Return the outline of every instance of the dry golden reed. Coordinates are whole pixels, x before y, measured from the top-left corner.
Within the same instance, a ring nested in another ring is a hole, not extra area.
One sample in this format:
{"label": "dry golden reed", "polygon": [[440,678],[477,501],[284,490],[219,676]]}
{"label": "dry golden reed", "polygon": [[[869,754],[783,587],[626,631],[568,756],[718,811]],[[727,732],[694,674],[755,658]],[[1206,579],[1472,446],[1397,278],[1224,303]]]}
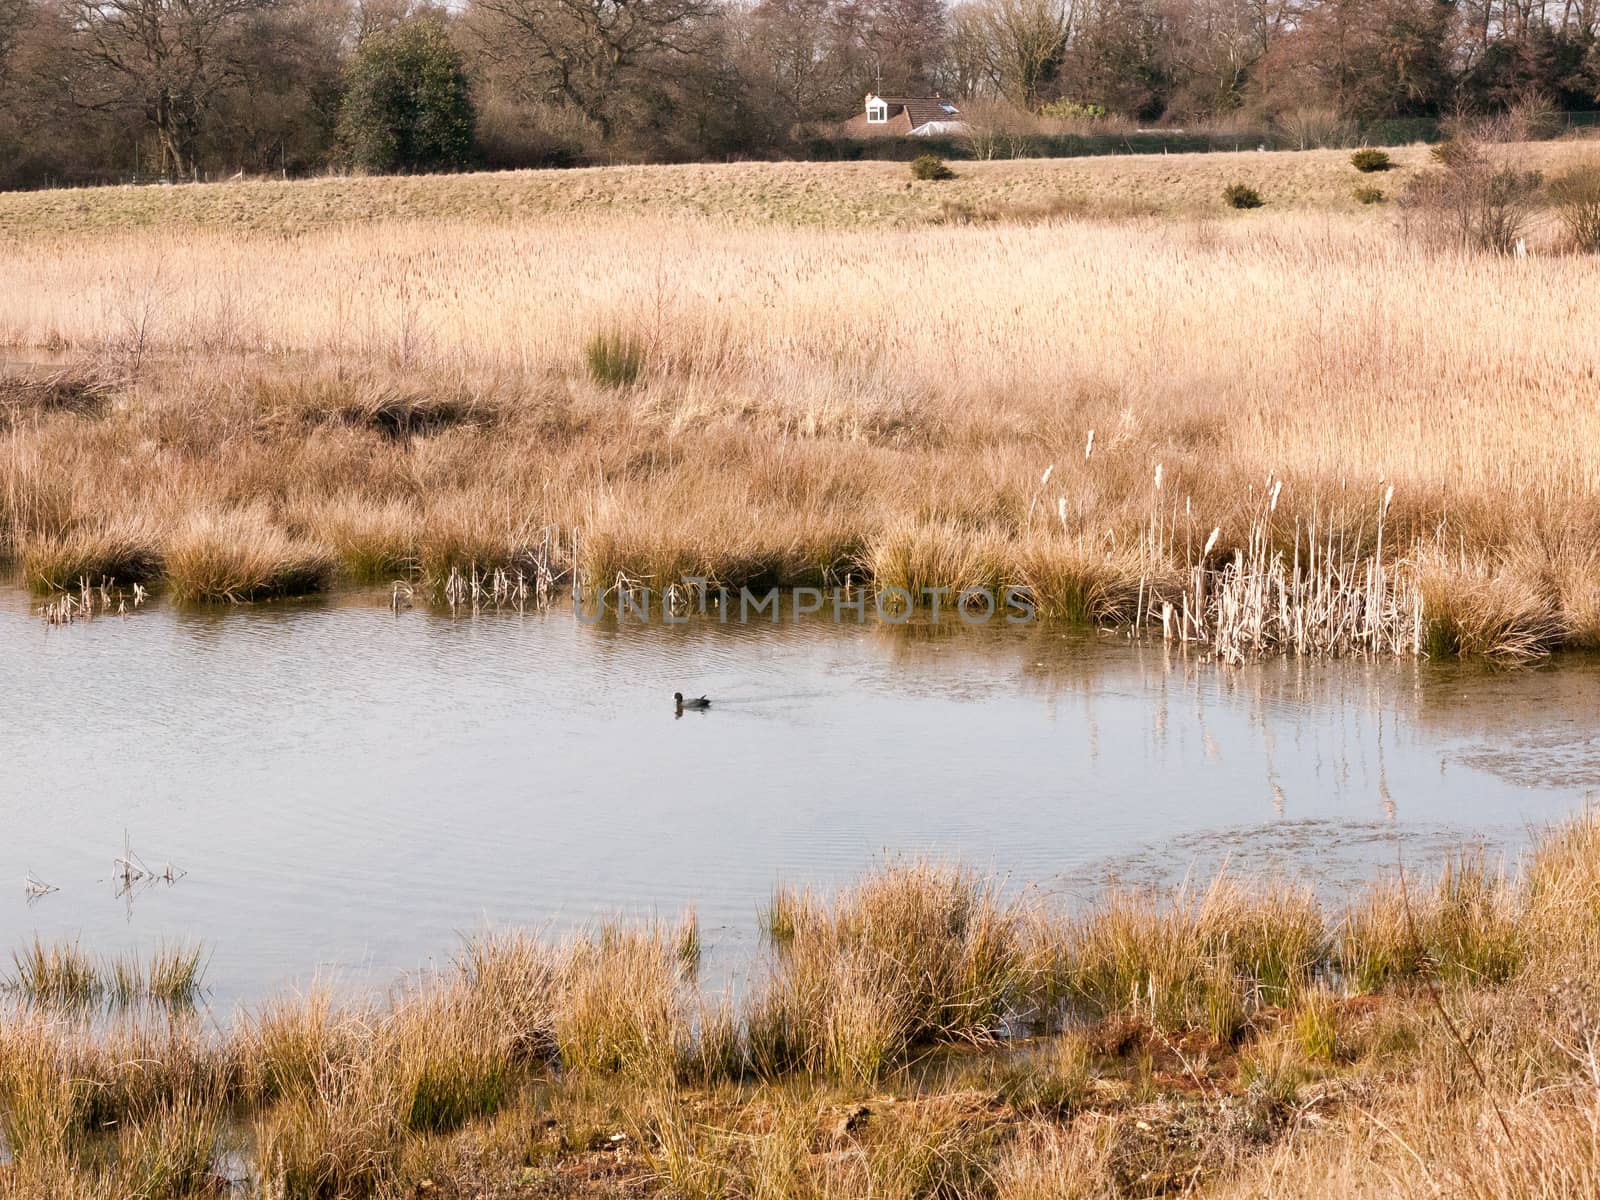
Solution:
{"label": "dry golden reed", "polygon": [[[81,575],[161,574],[179,597],[242,600],[334,584],[548,568],[601,589],[624,578],[662,588],[685,573],[753,585],[863,580],[885,586],[1028,585],[1047,613],[1175,630],[1197,565],[1217,577],[1195,616],[1238,614],[1222,655],[1337,649],[1482,653],[1515,660],[1597,640],[1600,575],[1589,552],[1600,533],[1600,422],[1583,369],[1593,336],[1584,310],[1565,299],[1594,290],[1600,260],[1548,252],[1508,259],[1419,249],[1372,215],[1285,211],[1243,221],[1059,220],[1041,226],[818,228],[629,214],[397,220],[277,233],[181,221],[82,234],[69,248],[42,223],[0,245],[0,347],[19,363],[67,362],[97,389],[92,410],[34,405],[0,432],[0,538],[37,588],[72,586]],[[595,370],[596,338],[627,345],[627,371]],[[31,396],[63,367],[11,366]],[[1172,158],[1163,171],[1206,176],[1216,163]],[[350,180],[327,191],[357,209],[364,183]],[[627,173],[629,189],[682,179]]]}

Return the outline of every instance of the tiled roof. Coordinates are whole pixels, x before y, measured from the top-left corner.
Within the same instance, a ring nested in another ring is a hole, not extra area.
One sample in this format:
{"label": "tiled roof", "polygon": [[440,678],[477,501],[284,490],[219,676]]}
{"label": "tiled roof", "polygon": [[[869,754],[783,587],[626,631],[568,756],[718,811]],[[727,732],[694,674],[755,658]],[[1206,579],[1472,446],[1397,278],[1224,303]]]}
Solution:
{"label": "tiled roof", "polygon": [[951,102],[938,98],[886,97],[878,97],[889,105],[891,118],[899,108],[905,110],[913,129],[933,121],[950,121],[959,119],[959,108]]}

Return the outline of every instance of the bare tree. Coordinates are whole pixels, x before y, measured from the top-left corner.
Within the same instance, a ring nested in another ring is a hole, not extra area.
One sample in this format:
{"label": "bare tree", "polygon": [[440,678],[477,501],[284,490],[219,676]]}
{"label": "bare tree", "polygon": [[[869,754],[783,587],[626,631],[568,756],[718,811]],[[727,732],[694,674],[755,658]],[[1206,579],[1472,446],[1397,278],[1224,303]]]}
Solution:
{"label": "bare tree", "polygon": [[506,66],[521,64],[537,97],[575,106],[609,138],[630,85],[666,79],[705,51],[709,23],[716,10],[715,0],[475,0],[474,8],[489,21],[475,21],[485,57]]}
{"label": "bare tree", "polygon": [[784,119],[792,126],[842,114],[858,98],[851,96],[851,60],[848,31],[844,17],[834,0],[762,0],[751,10],[751,47],[757,73],[781,107]]}
{"label": "bare tree", "polygon": [[1015,102],[1026,109],[1036,109],[1053,90],[1074,31],[1078,0],[976,0],[976,15],[991,57],[992,72]]}
{"label": "bare tree", "polygon": [[239,78],[234,27],[246,17],[272,7],[277,0],[68,0],[67,7],[75,29],[74,49],[81,58],[102,71],[85,76],[89,90],[81,101],[101,109],[131,102],[141,110],[145,123],[158,139],[164,170],[179,178],[193,178],[198,174],[198,153],[207,113],[216,95]]}
{"label": "bare tree", "polygon": [[942,0],[871,0],[849,5],[861,47],[863,64],[870,66],[874,85],[881,77],[881,89],[890,94],[923,95],[935,88],[938,65],[944,54],[947,31],[947,15]]}
{"label": "bare tree", "polygon": [[13,52],[21,36],[24,25],[30,14],[29,0],[0,0],[0,89],[4,88],[7,81]]}
{"label": "bare tree", "polygon": [[988,24],[982,0],[965,0],[952,8],[949,15],[945,57],[942,69],[941,86],[944,93],[963,99],[969,99],[998,93],[1001,88],[997,60],[989,41]]}

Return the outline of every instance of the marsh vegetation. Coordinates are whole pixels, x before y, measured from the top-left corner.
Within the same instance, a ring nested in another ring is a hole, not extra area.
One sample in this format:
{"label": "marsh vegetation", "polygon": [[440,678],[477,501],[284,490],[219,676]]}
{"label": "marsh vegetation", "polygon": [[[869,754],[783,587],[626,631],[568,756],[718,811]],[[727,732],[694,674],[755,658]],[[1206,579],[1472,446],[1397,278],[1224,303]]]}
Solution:
{"label": "marsh vegetation", "polygon": [[[662,588],[688,574],[738,586],[856,581],[911,589],[1028,586],[1048,613],[1219,644],[1230,659],[1266,650],[1485,654],[1515,661],[1600,640],[1591,319],[1571,298],[1594,288],[1597,260],[1571,251],[1589,213],[1581,148],[1549,143],[1536,153],[1566,164],[1559,205],[1532,210],[1501,145],[1394,154],[1402,217],[1313,214],[1296,205],[1283,172],[1332,172],[1343,206],[1359,173],[1345,155],[1254,155],[1269,210],[1223,219],[1219,185],[1236,167],[1207,157],[1168,161],[1164,177],[1207,190],[1216,217],[1107,219],[1068,215],[955,227],[824,229],[621,214],[507,223],[495,215],[326,226],[285,236],[217,224],[231,196],[251,212],[261,185],[189,189],[149,227],[95,232],[90,256],[55,239],[52,194],[6,200],[36,215],[0,256],[0,340],[15,360],[0,385],[0,543],[41,593],[138,582],[184,599],[241,601],[395,579],[442,596],[450,578],[503,572],[507,588],[635,581]],[[687,178],[727,187],[746,173],[698,168],[515,180],[363,181],[282,186],[271,204],[332,200],[331,214],[466,189],[620,186],[666,198]],[[1035,164],[974,164],[949,184],[1018,197],[1047,177]],[[789,185],[856,188],[877,166],[793,167]],[[97,192],[80,215],[120,202]]]}
{"label": "marsh vegetation", "polygon": [[[1069,909],[947,865],[888,862],[837,894],[777,891],[764,919],[768,956],[739,993],[716,995],[696,987],[696,924],[608,922],[560,942],[507,930],[470,939],[451,968],[397,986],[384,1005],[344,1004],[325,990],[280,998],[216,1024],[174,1006],[87,1020],[69,988],[34,988],[0,1020],[0,1124],[11,1159],[0,1169],[0,1193],[13,1197],[209,1195],[227,1162],[248,1194],[291,1196],[457,1195],[1053,1197],[1203,1195],[1593,1194],[1595,962],[1600,950],[1600,829],[1587,817],[1549,831],[1515,875],[1463,857],[1429,880],[1397,875],[1335,912],[1293,882],[1223,876],[1166,894],[1116,890]],[[37,948],[18,962],[47,961],[64,984],[92,971],[75,947]]]}

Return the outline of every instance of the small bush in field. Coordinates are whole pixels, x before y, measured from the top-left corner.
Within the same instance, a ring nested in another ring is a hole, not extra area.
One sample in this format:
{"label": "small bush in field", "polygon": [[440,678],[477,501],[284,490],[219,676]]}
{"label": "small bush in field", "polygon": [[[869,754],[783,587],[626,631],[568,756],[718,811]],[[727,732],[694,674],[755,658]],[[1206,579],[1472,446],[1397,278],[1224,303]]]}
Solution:
{"label": "small bush in field", "polygon": [[1572,167],[1553,178],[1548,185],[1549,197],[1554,201],[1573,248],[1584,253],[1600,253],[1600,162],[1589,162]]}
{"label": "small bush in field", "polygon": [[1436,154],[1443,167],[1413,177],[1399,201],[1405,212],[1405,229],[1412,235],[1435,246],[1454,247],[1507,255],[1519,252],[1527,226],[1542,196],[1543,180],[1539,172],[1524,170],[1479,143],[1458,139],[1434,148],[1451,147],[1445,154]]}
{"label": "small bush in field", "polygon": [[1366,173],[1384,172],[1392,169],[1393,163],[1388,153],[1377,149],[1366,148],[1355,151],[1351,156],[1351,163],[1359,172]]}
{"label": "small bush in field", "polygon": [[914,159],[910,165],[911,173],[915,179],[923,181],[941,181],[955,178],[955,173],[943,159],[933,154],[923,154]]}
{"label": "small bush in field", "polygon": [[1386,193],[1380,188],[1373,186],[1361,186],[1354,189],[1353,196],[1360,203],[1364,205],[1383,204],[1387,199]]}
{"label": "small bush in field", "polygon": [[1260,208],[1265,202],[1259,191],[1243,183],[1235,182],[1225,188],[1223,194],[1224,201],[1232,208],[1242,210]]}

